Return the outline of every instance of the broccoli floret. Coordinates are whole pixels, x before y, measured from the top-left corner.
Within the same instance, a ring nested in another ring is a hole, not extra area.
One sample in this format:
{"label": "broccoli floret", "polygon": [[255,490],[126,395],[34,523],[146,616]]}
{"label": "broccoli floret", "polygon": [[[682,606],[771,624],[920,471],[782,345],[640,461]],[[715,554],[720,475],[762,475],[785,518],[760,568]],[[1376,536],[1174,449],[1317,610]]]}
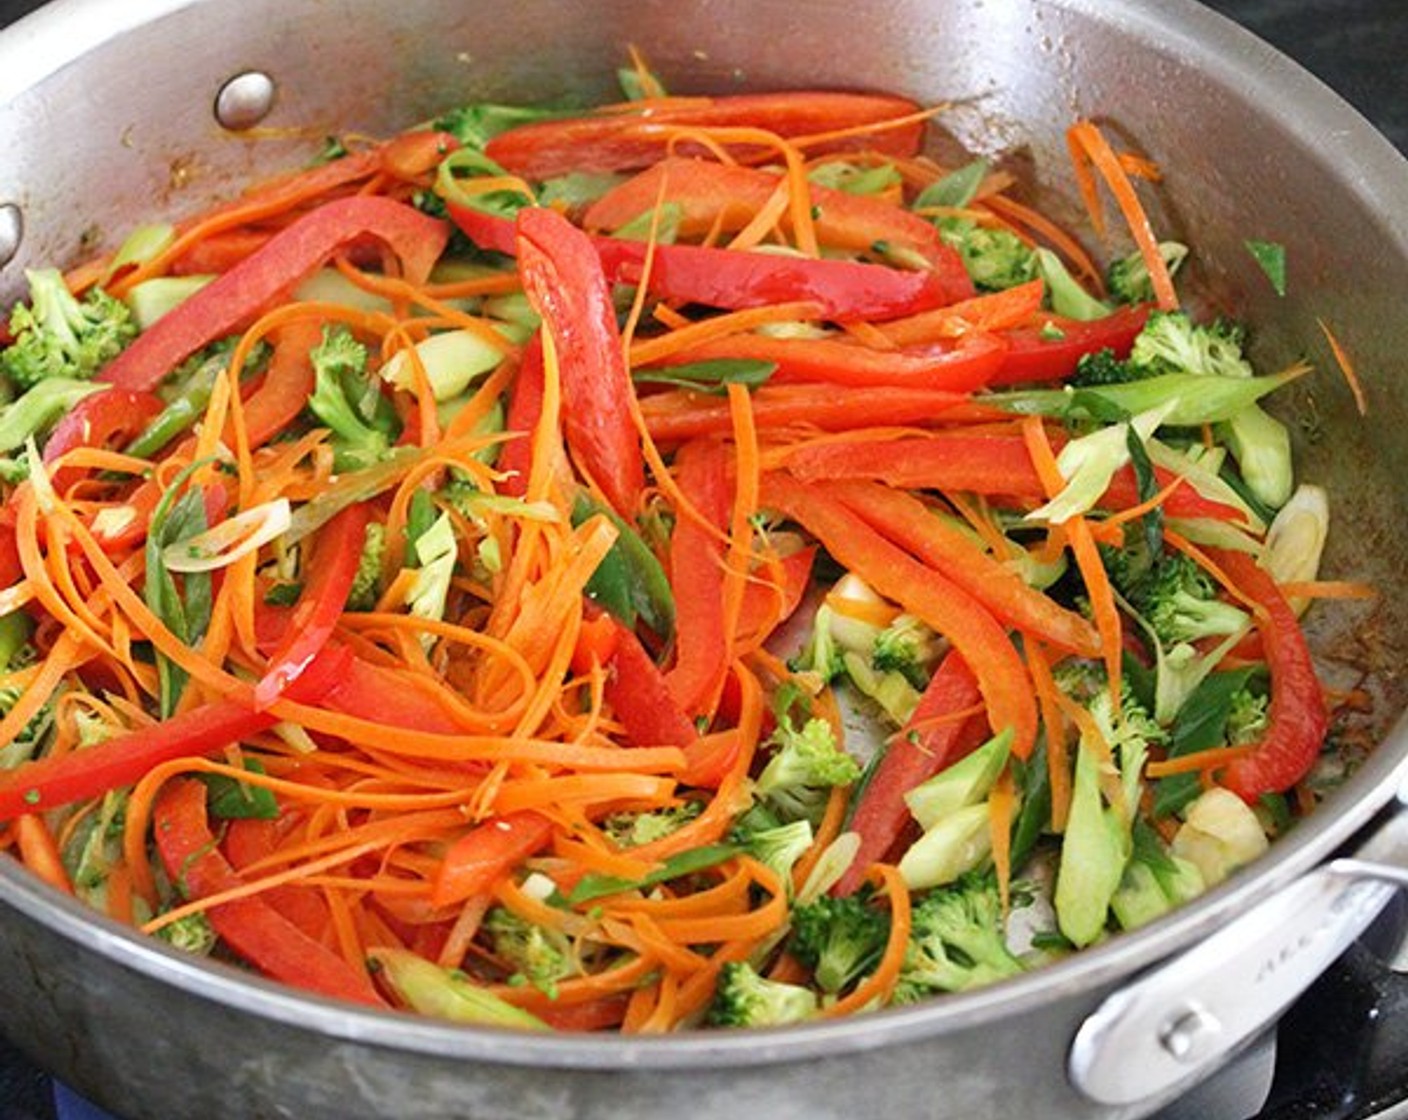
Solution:
{"label": "broccoli floret", "polygon": [[876,637],[870,660],[874,668],[883,672],[898,672],[915,688],[922,689],[927,684],[931,666],[941,653],[941,644],[937,634],[920,620],[908,614],[901,614]]}
{"label": "broccoli floret", "polygon": [[1154,311],[1135,340],[1130,355],[1130,362],[1155,374],[1172,373],[1245,378],[1254,376],[1253,369],[1243,356],[1244,330],[1235,323],[1223,319],[1207,325],[1195,324],[1187,313]]}
{"label": "broccoli floret", "polygon": [[[1107,269],[1107,289],[1111,298],[1123,303],[1132,304],[1150,301],[1154,298],[1152,280],[1143,253],[1136,251],[1125,257],[1114,260]],[[1175,274],[1189,253],[1188,247],[1181,243],[1169,241],[1159,243],[1159,251],[1171,276]]]}
{"label": "broccoli floret", "polygon": [[373,611],[380,596],[380,585],[382,565],[386,547],[385,526],[379,522],[368,522],[365,530],[363,546],[353,583],[346,602],[346,609],[350,611]]}
{"label": "broccoli floret", "polygon": [[780,824],[766,806],[758,806],[739,817],[729,837],[733,842],[741,844],[751,856],[775,872],[785,885],[790,884],[793,867],[804,852],[811,847],[814,837],[811,822],[804,818]]}
{"label": "broccoli floret", "polygon": [[1269,726],[1269,695],[1253,693],[1250,689],[1242,688],[1231,697],[1225,735],[1229,745],[1238,746],[1259,741],[1265,736]]}
{"label": "broccoli floret", "polygon": [[562,115],[559,111],[486,103],[481,103],[452,109],[433,121],[431,126],[437,130],[452,133],[464,146],[480,151],[495,136],[514,127]]}
{"label": "broccoli floret", "polygon": [[1203,638],[1230,635],[1242,629],[1249,620],[1245,612],[1217,598],[1216,589],[1211,579],[1196,562],[1183,553],[1170,553],[1156,561],[1146,575],[1126,592],[1131,603],[1152,628],[1160,640],[1168,645],[1196,641]]}
{"label": "broccoli floret", "polygon": [[[0,748],[0,771],[13,769],[43,753],[47,740],[54,725],[54,705],[52,697],[30,719],[11,741]],[[8,713],[20,699],[23,690],[13,687],[0,688],[0,717]]]}
{"label": "broccoli floret", "polygon": [[951,234],[946,238],[958,251],[976,288],[988,291],[1004,290],[1032,280],[1037,275],[1037,263],[1035,254],[1024,242],[1009,230],[975,225],[956,238]]}
{"label": "broccoli floret", "polygon": [[315,370],[315,388],[308,401],[308,409],[334,433],[332,441],[339,469],[356,468],[378,459],[388,448],[397,423],[394,410],[381,394],[377,380],[367,376],[367,350],[344,326],[324,328],[322,341],[308,354]]}
{"label": "broccoli floret", "polygon": [[210,954],[219,938],[205,913],[194,913],[169,923],[158,930],[158,935],[179,950],[198,956],[206,956]]}
{"label": "broccoli floret", "polygon": [[812,902],[797,906],[792,911],[793,934],[790,951],[797,960],[812,969],[817,983],[826,993],[838,993],[875,966],[882,954],[889,934],[889,917],[856,894],[837,898],[824,894]]}
{"label": "broccoli floret", "polygon": [[969,874],[951,886],[931,891],[913,907],[911,937],[892,1000],[896,1004],[913,1003],[942,991],[958,991],[989,984],[1024,971],[1022,963],[1007,949],[1001,904],[995,878],[990,874]]}
{"label": "broccoli floret", "polygon": [[646,812],[620,812],[611,814],[602,821],[602,827],[615,844],[624,848],[634,847],[653,842],[671,834],[700,815],[704,804],[697,800],[687,800],[677,806]]}
{"label": "broccoli floret", "polygon": [[817,820],[823,809],[831,787],[851,784],[860,777],[861,769],[857,761],[839,748],[830,724],[822,718],[811,718],[799,727],[789,714],[784,714],[767,742],[774,752],[757,779],[755,789],[757,796],[768,802],[785,822],[800,819]]}
{"label": "broccoli floret", "polygon": [[0,371],[21,389],[52,377],[90,380],[102,366],[118,355],[138,332],[128,306],[95,286],[80,300],[74,297],[57,269],[26,270],[31,299],[30,306],[16,305],[9,321],[14,343],[0,354]]}
{"label": "broccoli floret", "polygon": [[816,994],[808,988],[763,977],[747,962],[730,961],[724,964],[719,973],[715,997],[709,1013],[709,1022],[715,1026],[736,1027],[763,1027],[787,1025],[808,1019],[817,1011],[818,1001]]}
{"label": "broccoli floret", "polygon": [[1100,387],[1128,383],[1145,379],[1153,375],[1143,367],[1118,359],[1112,349],[1105,348],[1093,353],[1082,355],[1077,364],[1076,371],[1069,381],[1070,385],[1076,388]]}
{"label": "broccoli floret", "polygon": [[577,973],[570,942],[562,933],[528,921],[503,906],[490,908],[483,921],[483,928],[489,938],[492,952],[514,969],[512,980],[530,984],[555,999],[558,982]]}

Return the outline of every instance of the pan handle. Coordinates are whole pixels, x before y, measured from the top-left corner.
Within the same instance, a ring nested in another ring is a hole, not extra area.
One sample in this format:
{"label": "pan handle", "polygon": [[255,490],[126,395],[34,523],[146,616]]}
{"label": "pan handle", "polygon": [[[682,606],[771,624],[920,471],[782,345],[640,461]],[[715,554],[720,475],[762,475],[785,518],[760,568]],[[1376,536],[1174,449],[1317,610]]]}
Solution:
{"label": "pan handle", "polygon": [[1069,1055],[1068,1072],[1072,1084],[1092,1101],[1108,1106],[1129,1106],[1168,1099],[1202,1079],[1277,1019],[1367,928],[1400,888],[1408,888],[1408,789],[1400,790],[1394,811],[1353,856],[1330,861],[1284,887],[1198,944],[1108,996],[1077,1030]]}

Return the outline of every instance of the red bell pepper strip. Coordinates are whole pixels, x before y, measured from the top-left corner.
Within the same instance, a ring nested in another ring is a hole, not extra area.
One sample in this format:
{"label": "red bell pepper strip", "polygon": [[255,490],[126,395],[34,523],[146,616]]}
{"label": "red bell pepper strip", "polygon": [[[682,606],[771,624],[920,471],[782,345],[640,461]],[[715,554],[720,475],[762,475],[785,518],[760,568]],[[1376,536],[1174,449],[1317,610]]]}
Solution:
{"label": "red bell pepper strip", "polygon": [[674,700],[664,675],[634,633],[613,619],[618,632],[616,645],[608,665],[605,696],[629,741],[635,746],[669,746],[686,747],[697,740],[698,734],[694,724]]}
{"label": "red bell pepper strip", "polygon": [[1253,746],[1249,754],[1233,761],[1217,778],[1221,784],[1251,804],[1263,794],[1285,792],[1307,775],[1321,752],[1330,717],[1305,637],[1295,614],[1272,576],[1248,554],[1210,548],[1207,555],[1257,607],[1255,621],[1270,674],[1269,725],[1263,738]]}
{"label": "red bell pepper strip", "polygon": [[816,552],[815,546],[808,546],[781,559],[780,583],[774,584],[765,573],[759,573],[764,578],[750,580],[744,590],[737,627],[740,637],[754,636],[763,641],[767,635],[758,633],[765,627],[773,629],[791,616],[800,604],[810,583],[811,573]]}
{"label": "red bell pepper strip", "polygon": [[1135,338],[1142,330],[1148,317],[1150,304],[1122,307],[1106,317],[1085,322],[1051,318],[1050,324],[1061,332],[1061,338],[1053,337],[1052,332],[1038,327],[1012,329],[1002,332],[1008,344],[1002,365],[993,381],[994,386],[1036,381],[1063,380],[1074,374],[1079,360],[1084,355],[1108,348],[1120,359],[1127,358]]}
{"label": "red bell pepper strip", "polygon": [[[340,667],[336,678],[328,683],[317,698],[318,705],[325,709],[394,728],[438,734],[462,734],[465,728],[422,682],[417,676],[371,662],[356,656],[334,638],[327,641],[319,660],[337,656]],[[272,607],[261,602],[256,605],[255,620],[256,647],[270,658],[294,629],[295,608]],[[290,695],[303,692],[303,683],[301,677],[290,685]]]}
{"label": "red bell pepper strip", "polygon": [[[153,393],[114,388],[94,393],[82,399],[56,424],[44,446],[43,459],[46,464],[51,463],[67,452],[79,447],[105,447],[115,442],[114,437],[130,438],[140,433],[147,423],[163,410],[164,402]],[[51,481],[56,490],[62,494],[84,472],[71,468],[51,473]]]}
{"label": "red bell pepper strip", "polygon": [[518,369],[510,391],[505,420],[505,431],[520,433],[501,445],[496,467],[504,477],[499,487],[502,493],[522,499],[526,494],[532,465],[532,440],[541,416],[544,391],[544,372],[541,334],[535,333],[522,350]]}
{"label": "red bell pepper strip", "polygon": [[985,605],[1001,622],[1067,652],[1086,657],[1098,657],[1101,645],[1095,628],[1086,618],[1057,604],[1053,599],[1029,586],[1017,573],[972,541],[969,536],[935,516],[930,508],[908,493],[876,483],[851,481],[817,484],[892,542],[941,572]]}
{"label": "red bell pepper strip", "polygon": [[235,331],[348,243],[365,234],[375,235],[399,257],[406,279],[423,283],[445,246],[449,227],[442,221],[428,217],[407,204],[380,196],[353,196],[326,202],[280,231],[263,246],[153,324],[99,373],[100,378],[121,388],[147,391],[159,383],[176,365],[202,346]]}
{"label": "red bell pepper strip", "polygon": [[526,810],[491,818],[480,823],[453,843],[445,853],[437,871],[430,898],[433,907],[446,907],[488,892],[496,882],[523,860],[534,854],[549,841],[554,827],[552,820],[536,811]]}
{"label": "red bell pepper strip", "polygon": [[[886,95],[804,91],[710,97],[657,99],[643,107],[612,107],[591,115],[530,123],[501,133],[486,144],[486,155],[512,173],[538,180],[578,171],[621,171],[647,166],[668,153],[670,136],[661,126],[685,126],[711,128],[756,127],[789,139],[840,132],[911,116],[920,108],[913,101]],[[902,125],[807,144],[808,154],[864,149],[899,156],[916,155],[922,141],[924,121],[914,119]],[[724,146],[736,159],[776,154],[763,147],[729,142]],[[686,153],[701,153],[701,145],[685,143],[674,149]]]}
{"label": "red bell pepper strip", "polygon": [[725,542],[731,504],[731,489],[728,478],[728,454],[721,443],[698,441],[683,446],[676,456],[676,480],[686,498],[710,525],[706,528],[684,514],[677,517],[669,548],[670,580],[676,603],[676,662],[665,678],[670,693],[683,713],[696,716],[711,710],[727,672],[729,638],[725,618]]}
{"label": "red bell pepper strip", "polygon": [[[322,995],[375,1006],[385,1006],[366,974],[309,936],[275,910],[267,900],[257,895],[212,906],[205,912],[212,926],[231,949],[270,977]],[[205,785],[193,779],[176,779],[165,786],[154,808],[154,836],[166,871],[189,898],[196,900],[242,887],[244,881],[219,851],[207,817]]]}
{"label": "red bell pepper strip", "polygon": [[981,603],[940,573],[914,559],[876,532],[860,517],[816,487],[808,487],[778,472],[764,475],[761,502],[804,526],[843,567],[853,572],[877,591],[945,636],[973,670],[979,684],[990,726],[996,731],[1011,727],[1014,736],[1013,753],[1027,758],[1035,742],[1037,715],[1033,686],[1019,654],[1000,623]]}
{"label": "red bell pepper strip", "polygon": [[768,384],[820,383],[854,388],[911,387],[966,393],[986,387],[1002,366],[1006,346],[997,336],[978,333],[963,336],[955,346],[938,345],[906,350],[874,349],[851,341],[831,338],[782,338],[749,332],[730,336],[674,353],[662,364],[669,365],[721,359],[743,359],[774,363],[777,367]]}
{"label": "red bell pepper strip", "polygon": [[[670,302],[693,302],[733,310],[797,301],[814,302],[821,317],[832,320],[861,319],[879,321],[912,314],[948,303],[955,297],[951,285],[939,270],[902,270],[882,265],[835,259],[812,259],[684,244],[656,245],[647,284],[650,293]],[[594,240],[607,274],[615,283],[639,284],[648,247],[643,242],[597,236]]]}
{"label": "red bell pepper strip", "polygon": [[589,239],[562,216],[547,208],[530,207],[518,212],[518,265],[523,287],[553,341],[560,372],[565,440],[618,514],[632,520],[644,483],[644,463],[628,405],[634,391],[628,374],[610,292],[597,255]]}
{"label": "red bell pepper strip", "polygon": [[255,686],[254,705],[261,710],[270,706],[302,673],[328,642],[342,614],[360,562],[370,510],[364,502],[344,508],[319,533],[312,563],[307,565],[312,573],[294,610],[285,634],[272,654],[263,676]]}
{"label": "red bell pepper strip", "polygon": [[271,338],[273,349],[268,368],[260,385],[242,403],[243,419],[247,438],[252,448],[260,447],[284,429],[305,407],[315,387],[315,372],[308,353],[321,341],[321,325],[303,320],[280,328]]}
{"label": "red bell pepper strip", "polygon": [[18,550],[15,519],[13,514],[7,506],[0,514],[0,589],[10,587],[19,581],[24,575],[23,567]]}
{"label": "red bell pepper strip", "polygon": [[[751,402],[755,423],[761,431],[793,425],[804,425],[833,433],[876,425],[920,425],[944,419],[960,410],[971,410],[968,394],[921,387],[877,387],[861,393],[843,393],[826,383],[805,383],[779,386],[765,385],[752,393]],[[717,397],[686,391],[668,391],[643,397],[641,406],[651,438],[661,443],[672,443],[707,435],[727,434],[733,429],[729,404]],[[991,419],[1004,418],[994,410]]]}
{"label": "red bell pepper strip", "polygon": [[[865,479],[882,481],[895,488],[974,492],[998,499],[1005,497],[1041,501],[1047,497],[1022,437],[946,433],[933,438],[874,441],[838,441],[801,447],[787,458],[787,469],[802,481],[811,482],[830,479]],[[1241,521],[1246,515],[1236,508],[1203,497],[1186,484],[1172,491],[1162,506],[1169,516]],[[1109,509],[1126,509],[1141,501],[1132,467],[1119,470],[1096,506]],[[1161,468],[1154,468],[1157,484],[1161,489],[1173,483],[1174,475]],[[1058,451],[1064,440],[1058,437],[1051,441]]]}
{"label": "red bell pepper strip", "polygon": [[860,836],[860,843],[852,863],[831,890],[834,896],[850,895],[866,881],[871,865],[883,859],[912,821],[904,795],[929,778],[937,774],[981,742],[987,726],[983,716],[972,711],[981,701],[977,680],[960,655],[951,651],[937,667],[907,726],[889,740],[881,758],[865,782],[845,827]]}
{"label": "red bell pepper strip", "polygon": [[[847,260],[801,258],[683,244],[656,244],[646,285],[652,295],[671,302],[698,303],[728,311],[806,300],[816,305],[820,317],[837,321],[853,319],[881,321],[940,307],[954,298],[940,272],[912,271]],[[610,283],[639,285],[648,249],[644,242],[594,235],[592,239]],[[451,203],[447,211],[458,227],[481,247],[510,254],[515,251],[513,225],[504,218]]]}
{"label": "red bell pepper strip", "polygon": [[[275,854],[283,837],[305,820],[300,814],[287,814],[277,819],[238,819],[227,822],[223,850],[237,874],[250,865]],[[286,884],[261,892],[261,896],[284,917],[308,936],[318,940],[328,929],[331,911],[318,889],[302,885]]]}
{"label": "red bell pepper strip", "polygon": [[[23,813],[43,811],[76,801],[97,797],[112,789],[133,784],[155,765],[174,759],[203,756],[274,726],[278,718],[233,700],[219,700],[182,713],[160,723],[122,734],[86,749],[59,756],[42,758],[0,775],[0,820],[8,820]],[[304,703],[316,703],[345,672],[351,655],[344,649],[326,651],[310,665],[290,691],[290,697]]]}
{"label": "red bell pepper strip", "polygon": [[[677,207],[679,236],[686,239],[700,239],[717,230],[727,233],[742,229],[770,199],[781,181],[775,172],[694,159],[670,158],[659,163],[603,195],[586,212],[583,225],[590,230],[612,232],[664,202]],[[976,292],[958,253],[943,241],[938,229],[928,220],[886,200],[813,185],[809,187],[817,239],[822,245],[862,253],[876,252],[880,246],[907,251],[924,260],[943,282],[947,303],[972,297]]]}

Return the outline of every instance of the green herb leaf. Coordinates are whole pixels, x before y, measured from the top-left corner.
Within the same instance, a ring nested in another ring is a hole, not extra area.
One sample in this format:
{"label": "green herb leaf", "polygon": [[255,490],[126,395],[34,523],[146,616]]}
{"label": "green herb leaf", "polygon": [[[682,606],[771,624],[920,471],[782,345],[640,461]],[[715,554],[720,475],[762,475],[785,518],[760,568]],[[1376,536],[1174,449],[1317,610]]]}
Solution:
{"label": "green herb leaf", "polygon": [[[221,774],[198,775],[206,786],[209,812],[213,817],[224,820],[243,819],[276,819],[280,812],[274,793],[266,788],[245,783]],[[244,758],[243,769],[262,776],[266,771],[257,758]]]}
{"label": "green herb leaf", "polygon": [[1244,243],[1247,249],[1267,277],[1278,296],[1285,297],[1287,288],[1286,254],[1284,246],[1278,243],[1248,239]]}
{"label": "green herb leaf", "polygon": [[726,385],[732,383],[742,384],[752,390],[765,383],[777,369],[777,362],[751,359],[718,359],[666,367],[644,368],[633,371],[632,379],[638,383],[662,384],[710,394],[722,395],[726,393]]}
{"label": "green herb leaf", "polygon": [[589,874],[580,879],[567,897],[570,904],[574,905],[633,889],[644,889],[715,866],[744,851],[740,846],[729,844],[718,844],[687,850],[667,859],[660,869],[639,880],[630,880],[607,875]]}
{"label": "green herb leaf", "polygon": [[[1127,434],[1127,445],[1136,479],[1138,499],[1141,504],[1151,500],[1158,494],[1158,483],[1153,466],[1144,443],[1131,425]],[[1163,507],[1155,504],[1140,520],[1146,549],[1150,556],[1159,556],[1163,550]]]}

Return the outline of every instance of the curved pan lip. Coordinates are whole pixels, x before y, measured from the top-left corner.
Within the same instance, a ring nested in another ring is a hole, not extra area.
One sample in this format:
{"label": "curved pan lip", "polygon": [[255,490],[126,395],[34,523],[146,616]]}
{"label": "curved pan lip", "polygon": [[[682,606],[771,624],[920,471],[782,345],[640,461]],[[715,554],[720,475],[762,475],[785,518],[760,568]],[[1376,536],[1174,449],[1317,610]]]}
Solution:
{"label": "curved pan lip", "polygon": [[[893,1009],[846,1020],[748,1032],[692,1032],[661,1038],[540,1035],[440,1023],[397,1013],[366,1010],[293,991],[285,986],[180,953],[84,907],[35,879],[9,858],[0,859],[3,903],[74,944],[168,985],[229,1008],[334,1038],[412,1053],[510,1065],[560,1069],[631,1070],[700,1069],[718,1065],[755,1066],[917,1041],[985,1024],[1040,1004],[1101,987],[1173,953],[1320,862],[1367,823],[1401,790],[1408,801],[1408,726],[1407,718],[1398,723],[1358,773],[1308,823],[1283,840],[1253,868],[1164,920],[1016,980],[909,1008]],[[1258,103],[1292,107],[1279,113],[1281,125],[1327,163],[1355,171],[1339,176],[1363,207],[1385,224],[1396,252],[1408,258],[1408,161],[1355,110],[1300,66],[1225,18],[1189,0],[1049,0],[1153,40]],[[204,0],[151,0],[141,5],[113,5],[103,0],[55,0],[0,33],[0,106],[121,32],[200,4]]]}

